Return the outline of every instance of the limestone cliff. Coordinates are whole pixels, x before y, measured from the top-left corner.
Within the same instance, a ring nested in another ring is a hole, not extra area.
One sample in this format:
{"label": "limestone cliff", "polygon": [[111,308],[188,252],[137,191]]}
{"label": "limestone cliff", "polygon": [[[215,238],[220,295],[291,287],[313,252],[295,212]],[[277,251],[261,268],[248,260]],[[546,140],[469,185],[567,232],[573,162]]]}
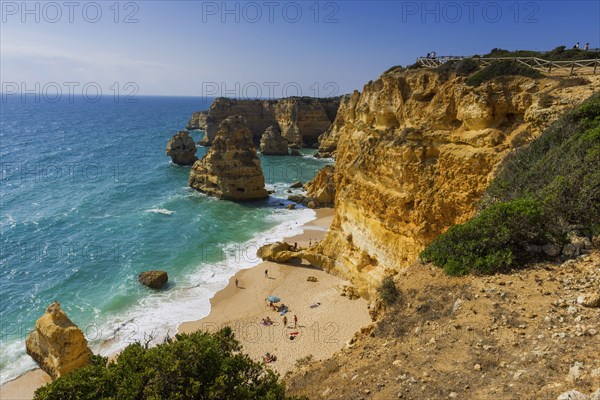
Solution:
{"label": "limestone cliff", "polygon": [[200,111],[198,112],[194,112],[191,117],[187,124],[186,129],[191,130],[205,130],[206,128],[206,121],[208,113],[208,111]]}
{"label": "limestone cliff", "polygon": [[239,115],[244,117],[252,134],[254,141],[258,142],[265,131],[268,127],[274,125],[279,127],[284,138],[291,144],[295,144],[299,146],[311,146],[317,142],[319,136],[329,128],[336,115],[340,100],[339,98],[330,98],[291,97],[275,100],[243,100],[227,98],[216,98],[206,115],[206,124],[205,135],[200,144],[211,145],[221,122],[228,117],[234,115]]}
{"label": "limestone cliff", "polygon": [[206,194],[229,200],[240,201],[263,199],[268,197],[268,193],[264,187],[264,177],[261,166],[252,138],[252,134],[248,128],[246,120],[240,116],[231,116],[222,121],[212,146],[202,159],[195,162],[189,175],[189,186]]}
{"label": "limestone cliff", "polygon": [[82,332],[67,316],[62,310],[58,302],[54,302],[48,308],[44,314],[36,321],[35,330],[30,333],[26,340],[26,349],[28,354],[37,362],[40,367],[54,379],[67,374],[75,369],[88,365],[89,357],[92,353]]}
{"label": "limestone cliff", "polygon": [[396,69],[365,85],[362,93],[356,92],[343,102],[330,134],[338,136],[335,171],[335,216],[331,229],[315,251],[330,259],[321,265],[354,280],[364,292],[371,290],[386,273],[399,270],[415,259],[424,246],[449,227],[465,221],[474,213],[477,203],[491,179],[496,166],[511,150],[528,142],[563,111],[586,98],[599,87],[600,77],[590,78],[592,83],[574,87],[566,87],[557,79],[535,80],[523,77],[507,77],[485,83],[478,87],[466,86],[464,77],[440,74],[430,70],[400,70]]}
{"label": "limestone cliff", "polygon": [[324,132],[319,138],[319,148],[316,157],[321,158],[329,158],[334,156],[339,138],[340,131],[344,126],[348,117],[353,117],[353,110],[360,96],[359,92],[355,90],[351,95],[342,96],[339,107],[337,117],[327,131]]}

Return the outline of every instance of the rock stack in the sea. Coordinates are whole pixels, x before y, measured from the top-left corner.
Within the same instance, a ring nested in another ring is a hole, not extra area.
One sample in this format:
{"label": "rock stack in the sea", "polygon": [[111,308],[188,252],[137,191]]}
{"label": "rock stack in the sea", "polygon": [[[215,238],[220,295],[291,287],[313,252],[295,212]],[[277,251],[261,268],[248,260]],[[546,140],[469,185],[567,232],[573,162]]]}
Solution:
{"label": "rock stack in the sea", "polygon": [[35,328],[26,338],[26,351],[37,363],[40,367],[54,379],[65,375],[78,368],[83,367],[89,363],[89,359],[92,353],[82,332],[67,316],[62,310],[58,302],[54,302],[49,306],[44,314],[36,321]]}
{"label": "rock stack in the sea", "polygon": [[[289,195],[288,200],[303,204],[310,208],[329,207],[333,207],[334,205],[335,192],[334,171],[334,167],[329,165],[321,169],[317,174],[313,180],[305,184],[306,195],[299,194]],[[291,186],[293,189],[294,185]]]}
{"label": "rock stack in the sea", "polygon": [[193,139],[187,131],[180,131],[173,136],[168,142],[166,148],[166,154],[171,157],[173,163],[180,165],[191,165],[198,159],[195,154],[196,152],[196,146]]}
{"label": "rock stack in the sea", "polygon": [[240,116],[231,116],[222,122],[211,147],[203,158],[194,163],[189,178],[189,186],[197,190],[212,196],[235,201],[247,201],[267,198],[268,194],[264,186],[264,177],[260,162],[252,138],[252,134],[248,128],[245,119]]}
{"label": "rock stack in the sea", "polygon": [[286,139],[282,136],[281,131],[278,125],[271,125],[266,129],[261,138],[260,145],[260,150],[263,155],[286,155],[289,153],[288,148],[288,143]]}
{"label": "rock stack in the sea", "polygon": [[140,283],[151,288],[156,289],[161,289],[168,281],[168,272],[161,270],[151,270],[149,271],[145,271],[139,274],[138,279]]}
{"label": "rock stack in the sea", "polygon": [[200,111],[198,112],[194,112],[191,117],[187,124],[186,129],[191,130],[205,130],[206,128],[206,120],[208,113],[208,111]]}

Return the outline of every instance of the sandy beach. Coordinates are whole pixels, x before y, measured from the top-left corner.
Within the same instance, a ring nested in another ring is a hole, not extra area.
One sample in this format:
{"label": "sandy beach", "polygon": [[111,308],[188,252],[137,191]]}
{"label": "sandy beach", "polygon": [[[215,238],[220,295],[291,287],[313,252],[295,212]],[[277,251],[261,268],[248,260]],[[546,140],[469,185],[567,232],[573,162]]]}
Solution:
{"label": "sandy beach", "polygon": [[[230,326],[243,347],[243,351],[259,362],[266,351],[277,356],[277,361],[269,365],[282,374],[293,369],[297,360],[311,355],[315,360],[329,358],[347,342],[362,327],[370,323],[366,299],[351,300],[341,296],[335,286],[349,282],[305,264],[282,264],[264,262],[254,267],[238,272],[230,281],[229,285],[211,299],[211,313],[199,321],[187,322],[180,325],[179,332],[192,332],[199,329],[214,331],[225,326]],[[304,233],[287,239],[291,243],[297,242],[300,247],[322,240],[333,218],[333,209],[318,209],[317,218],[304,226]],[[290,310],[286,313],[288,326],[284,326],[282,314],[272,310],[266,300],[269,295],[276,295]],[[273,325],[268,326],[262,325],[262,319],[267,317],[273,321]],[[306,281],[309,276],[317,277],[317,282]],[[294,315],[299,319],[294,325]],[[237,278],[239,288],[234,284]],[[310,307],[318,303],[318,307]]]}
{"label": "sandy beach", "polygon": [[[231,326],[246,353],[259,362],[265,352],[269,352],[277,356],[277,361],[269,365],[282,374],[294,368],[296,360],[310,355],[315,359],[325,359],[341,348],[362,327],[370,323],[366,299],[353,300],[340,296],[336,286],[347,282],[340,278],[305,264],[298,263],[282,264],[263,262],[252,268],[240,271],[231,279],[228,285],[211,299],[211,310],[209,315],[197,321],[184,322],[179,327],[179,332],[192,332],[199,329],[214,331],[224,326]],[[50,381],[50,377],[39,368],[0,386],[0,400],[17,400],[31,399],[35,390]],[[316,219],[304,225],[302,234],[286,238],[289,243],[297,242],[299,247],[306,247],[315,242],[322,240],[333,218],[333,209],[318,209]],[[283,318],[280,313],[272,310],[265,299],[272,294],[281,298],[281,302],[289,307],[287,327],[283,325]],[[265,326],[260,322],[268,316],[274,323],[270,326]],[[317,277],[317,282],[306,281],[309,276]],[[294,315],[299,319],[294,327]],[[311,308],[316,302],[321,305]],[[267,269],[269,277],[264,277]]]}

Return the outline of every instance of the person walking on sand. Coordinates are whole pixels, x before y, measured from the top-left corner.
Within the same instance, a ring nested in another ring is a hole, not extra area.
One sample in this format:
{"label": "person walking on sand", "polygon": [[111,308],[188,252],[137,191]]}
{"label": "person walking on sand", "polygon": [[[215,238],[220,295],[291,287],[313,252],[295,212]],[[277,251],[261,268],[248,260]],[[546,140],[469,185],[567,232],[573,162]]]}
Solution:
{"label": "person walking on sand", "polygon": [[235,285],[237,289],[239,286],[239,282],[237,277],[235,280]]}
{"label": "person walking on sand", "polygon": [[296,314],[294,314],[294,328],[297,328],[297,323],[298,319]]}
{"label": "person walking on sand", "polygon": [[268,269],[265,269],[264,276],[265,274],[265,278],[268,278]]}
{"label": "person walking on sand", "polygon": [[284,315],[283,320],[284,327],[287,327],[288,319],[287,321],[287,316],[285,316]]}

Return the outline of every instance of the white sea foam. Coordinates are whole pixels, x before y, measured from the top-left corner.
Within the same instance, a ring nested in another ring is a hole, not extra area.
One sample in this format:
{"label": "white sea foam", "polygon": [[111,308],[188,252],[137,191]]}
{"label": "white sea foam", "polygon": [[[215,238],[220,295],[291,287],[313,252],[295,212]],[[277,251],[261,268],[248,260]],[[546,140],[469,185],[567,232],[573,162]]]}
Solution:
{"label": "white sea foam", "polygon": [[161,343],[167,335],[172,336],[176,335],[178,325],[182,322],[201,319],[210,313],[210,298],[217,292],[225,287],[233,275],[240,270],[250,268],[262,262],[255,254],[259,246],[301,233],[303,225],[316,218],[314,211],[307,209],[290,211],[276,209],[270,218],[281,223],[268,231],[259,233],[253,239],[241,244],[227,244],[221,249],[224,255],[221,261],[200,265],[196,271],[178,280],[173,287],[152,294],[140,300],[139,304],[125,314],[119,316],[106,324],[110,329],[99,329],[95,338],[90,337],[92,349],[105,355],[113,354],[135,341],[144,341],[149,333],[154,335],[153,343]]}
{"label": "white sea foam", "polygon": [[145,210],[145,212],[162,214],[165,215],[170,215],[176,212],[174,211],[162,208],[155,208],[151,209]]}

